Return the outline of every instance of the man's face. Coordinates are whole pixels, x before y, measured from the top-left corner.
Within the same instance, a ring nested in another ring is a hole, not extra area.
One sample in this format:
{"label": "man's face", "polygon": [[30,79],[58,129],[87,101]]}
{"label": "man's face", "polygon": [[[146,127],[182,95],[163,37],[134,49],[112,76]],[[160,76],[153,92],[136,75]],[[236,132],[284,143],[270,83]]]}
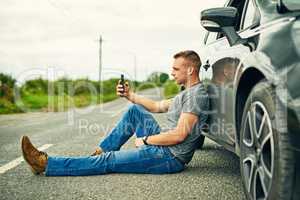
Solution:
{"label": "man's face", "polygon": [[236,66],[233,64],[230,64],[226,65],[224,69],[224,73],[226,80],[226,82],[232,82],[234,79],[235,72],[236,70]]}
{"label": "man's face", "polygon": [[180,57],[176,59],[175,59],[172,67],[172,71],[171,74],[174,78],[177,84],[185,84],[187,82],[188,76],[188,65],[189,63],[184,58]]}

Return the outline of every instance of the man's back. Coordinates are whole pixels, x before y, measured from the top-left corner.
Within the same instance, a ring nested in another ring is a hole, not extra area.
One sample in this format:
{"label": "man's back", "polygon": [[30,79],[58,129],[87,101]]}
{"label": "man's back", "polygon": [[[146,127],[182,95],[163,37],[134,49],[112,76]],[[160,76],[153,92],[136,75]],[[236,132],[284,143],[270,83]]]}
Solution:
{"label": "man's back", "polygon": [[187,163],[190,161],[197,146],[197,141],[201,134],[201,130],[207,119],[207,112],[209,108],[209,104],[208,95],[204,86],[201,82],[181,92],[175,96],[172,102],[168,111],[167,116],[169,124],[168,128],[172,129],[176,127],[179,118],[181,113],[191,113],[196,115],[200,118],[197,123],[189,134],[183,142],[169,147],[170,151],[179,159],[185,163]]}

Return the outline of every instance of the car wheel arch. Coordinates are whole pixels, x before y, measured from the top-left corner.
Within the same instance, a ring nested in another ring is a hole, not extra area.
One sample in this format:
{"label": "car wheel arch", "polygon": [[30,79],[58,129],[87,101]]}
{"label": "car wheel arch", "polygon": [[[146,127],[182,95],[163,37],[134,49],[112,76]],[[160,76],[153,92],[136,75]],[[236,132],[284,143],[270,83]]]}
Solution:
{"label": "car wheel arch", "polygon": [[247,68],[243,73],[239,80],[239,82],[236,90],[235,103],[236,101],[235,108],[235,118],[236,138],[236,144],[239,144],[236,146],[237,150],[238,155],[239,153],[239,147],[241,122],[244,108],[247,99],[255,85],[261,81],[261,80],[266,79],[266,76],[258,69],[254,67],[250,67],[252,68]]}

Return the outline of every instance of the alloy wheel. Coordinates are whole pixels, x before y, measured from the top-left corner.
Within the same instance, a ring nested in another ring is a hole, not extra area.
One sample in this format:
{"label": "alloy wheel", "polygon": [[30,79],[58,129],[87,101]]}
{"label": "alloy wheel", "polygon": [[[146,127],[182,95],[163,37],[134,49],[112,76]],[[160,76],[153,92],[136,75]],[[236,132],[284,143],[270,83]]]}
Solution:
{"label": "alloy wheel", "polygon": [[241,164],[242,174],[244,178],[244,182],[247,191],[251,199],[255,200],[260,199],[264,200],[269,196],[270,188],[271,188],[274,169],[274,141],[271,120],[267,110],[265,106],[261,102],[257,101],[252,103],[248,110],[246,119],[244,122],[244,128],[242,136],[241,152],[241,156],[242,162]]}

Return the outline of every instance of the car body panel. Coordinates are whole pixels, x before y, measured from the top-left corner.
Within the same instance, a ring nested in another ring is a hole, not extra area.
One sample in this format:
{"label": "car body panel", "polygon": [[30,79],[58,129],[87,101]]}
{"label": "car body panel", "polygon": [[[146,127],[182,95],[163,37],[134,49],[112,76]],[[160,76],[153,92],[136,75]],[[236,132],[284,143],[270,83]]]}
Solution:
{"label": "car body panel", "polygon": [[[214,90],[214,94],[219,98],[214,99],[212,107],[212,111],[210,125],[219,124],[219,129],[203,133],[207,136],[221,144],[229,150],[234,152],[239,155],[239,126],[230,126],[234,128],[226,128],[225,126],[229,124],[232,125],[239,122],[243,111],[243,107],[238,108],[239,100],[239,92],[243,90],[242,82],[250,78],[244,79],[254,71],[262,76],[255,81],[265,79],[282,89],[278,91],[282,103],[293,115],[289,121],[293,121],[294,127],[298,127],[295,124],[299,123],[300,118],[299,105],[299,100],[291,98],[289,92],[295,90],[295,83],[290,84],[290,90],[288,90],[288,85],[291,80],[287,78],[288,72],[298,66],[299,68],[299,52],[300,34],[300,27],[299,12],[284,14],[280,14],[274,11],[276,8],[276,3],[269,1],[256,0],[256,5],[261,17],[260,23],[255,27],[251,27],[245,30],[239,31],[239,35],[243,38],[247,38],[251,43],[251,47],[240,44],[235,46],[230,47],[228,40],[224,37],[206,45],[206,56],[204,60],[210,63],[214,63],[225,57],[238,58],[240,62],[236,67],[235,75],[231,82],[227,82],[218,87],[217,96]],[[295,102],[291,107],[289,102]],[[215,73],[212,72],[211,80]],[[298,144],[294,149],[299,149]],[[292,79],[294,82],[299,80]]]}
{"label": "car body panel", "polygon": [[[281,154],[282,158],[288,155],[291,159],[286,161],[287,165],[293,169],[293,177],[290,182],[293,199],[299,199],[300,175],[300,94],[299,86],[300,84],[300,11],[292,12],[281,8],[280,2],[285,2],[290,0],[280,0],[276,1],[268,0],[245,0],[246,4],[249,2],[253,2],[256,8],[252,25],[243,30],[246,11],[244,6],[242,21],[239,25],[240,29],[234,27],[241,38],[240,44],[230,46],[228,40],[219,33],[212,33],[207,34],[204,40],[204,53],[202,57],[206,63],[206,67],[211,66],[208,70],[206,77],[210,78],[207,87],[210,98],[211,110],[209,117],[208,126],[204,135],[238,155],[243,161],[241,171],[244,178],[247,165],[245,165],[245,142],[240,137],[240,132],[242,117],[247,98],[256,84],[263,80],[271,84],[275,91],[275,109],[280,109],[279,113],[275,113],[276,119],[276,128],[281,129],[278,134],[287,133],[288,137],[283,136],[282,138],[287,138],[286,142],[289,153]],[[235,66],[233,78],[228,78],[225,72],[227,63],[221,60],[228,60],[228,58],[236,59],[240,62]],[[230,7],[232,2],[239,6],[241,0],[230,0],[226,5]],[[217,78],[220,70],[224,73],[223,79]],[[211,129],[212,126],[220,129]],[[282,117],[277,115],[282,113]],[[284,169],[288,171],[288,166]],[[216,64],[221,62],[223,65]],[[244,142],[240,145],[240,141]],[[236,36],[233,32],[232,35]]]}

